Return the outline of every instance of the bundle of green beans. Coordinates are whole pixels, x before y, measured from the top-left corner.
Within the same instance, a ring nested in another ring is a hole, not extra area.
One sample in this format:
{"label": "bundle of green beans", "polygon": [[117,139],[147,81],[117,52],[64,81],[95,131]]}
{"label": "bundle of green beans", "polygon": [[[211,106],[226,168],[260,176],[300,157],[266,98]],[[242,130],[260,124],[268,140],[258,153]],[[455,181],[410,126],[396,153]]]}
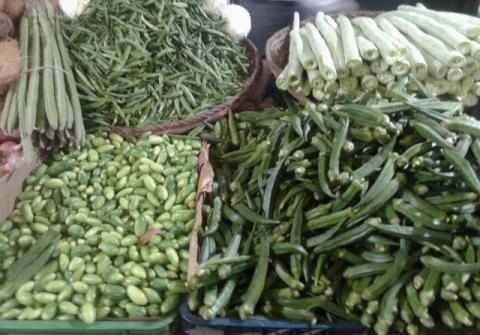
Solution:
{"label": "bundle of green beans", "polygon": [[373,90],[379,87],[389,88],[400,78],[410,73],[425,84],[434,94],[461,101],[467,107],[475,106],[479,102],[480,90],[480,43],[480,19],[466,15],[430,10],[420,4],[416,6],[399,6],[398,10],[384,13],[374,18],[366,17],[357,17],[350,19],[340,14],[336,20],[322,12],[317,13],[314,22],[308,22],[301,28],[299,14],[295,13],[293,25],[290,35],[290,45],[288,63],[277,79],[277,86],[283,90],[290,89],[320,101],[328,100],[329,96],[344,95],[354,95],[361,91]]}
{"label": "bundle of green beans", "polygon": [[186,282],[189,236],[194,220],[197,180],[196,163],[201,144],[198,140],[145,134],[139,139],[125,139],[115,134],[102,133],[97,136],[87,134],[86,145],[70,154],[56,154],[50,163],[40,165],[26,181],[26,187],[9,219],[0,225],[0,277],[0,318],[24,320],[73,320],[79,318],[87,323],[106,318],[131,318],[166,316],[176,312],[176,308],[187,288]]}
{"label": "bundle of green beans", "polygon": [[173,120],[180,120],[197,114],[223,102],[241,91],[249,70],[249,63],[244,47],[230,38],[223,29],[223,23],[219,17],[208,14],[204,11],[204,0],[174,1],[170,0],[138,1],[116,0],[112,1],[92,0],[85,14],[68,25],[66,33],[86,121],[95,125],[117,125],[133,127]]}
{"label": "bundle of green beans", "polygon": [[79,98],[71,66],[71,62],[61,34],[62,22],[55,15],[55,10],[47,0],[42,8],[38,2],[28,2],[27,9],[20,23],[21,65],[21,76],[8,92],[0,121],[0,125],[8,134],[18,127],[21,133],[24,156],[27,160],[33,159],[34,150],[33,145],[34,141],[41,149],[52,151],[68,147],[79,147],[85,140],[85,132]]}
{"label": "bundle of green beans", "polygon": [[[211,208],[202,232],[198,272],[188,284],[192,290],[188,301],[190,309],[207,319],[223,316],[245,319],[260,317],[311,321],[344,319],[358,320],[378,334],[394,331],[413,335],[435,326],[445,326],[451,329],[480,326],[480,241],[477,237],[479,229],[480,161],[480,122],[463,115],[460,102],[441,102],[414,78],[411,83],[401,82],[387,102],[370,92],[337,105],[301,107],[290,101],[286,110],[274,108],[258,112],[244,112],[219,120],[212,129],[203,129],[203,136],[214,144],[211,151],[216,177]],[[418,96],[407,96],[406,87],[411,84],[418,85]]]}

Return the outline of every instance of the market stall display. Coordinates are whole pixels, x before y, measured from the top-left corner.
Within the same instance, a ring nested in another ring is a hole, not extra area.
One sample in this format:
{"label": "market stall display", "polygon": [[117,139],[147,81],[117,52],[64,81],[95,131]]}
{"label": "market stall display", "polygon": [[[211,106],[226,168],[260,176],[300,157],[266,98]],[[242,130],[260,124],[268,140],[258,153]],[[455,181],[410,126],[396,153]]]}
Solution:
{"label": "market stall display", "polygon": [[320,11],[313,20],[301,24],[298,14],[295,15],[292,27],[281,30],[270,39],[267,54],[273,71],[277,78],[277,87],[282,90],[289,90],[298,96],[311,97],[316,101],[321,102],[328,100],[330,96],[354,94],[362,91],[390,87],[401,77],[411,73],[437,95],[459,100],[467,107],[477,106],[479,93],[478,87],[480,51],[477,38],[480,31],[480,19],[461,14],[433,11],[418,3],[417,6],[400,5],[397,11],[381,13],[354,13],[349,17],[342,15],[335,18]]}
{"label": "market stall display", "polygon": [[11,216],[0,227],[3,284],[0,288],[0,311],[2,319],[35,320],[73,320],[79,318],[88,324],[93,323],[96,319],[157,317],[174,313],[186,289],[185,282],[187,268],[189,233],[193,225],[196,200],[197,173],[195,169],[201,144],[198,140],[155,136],[147,134],[138,139],[124,139],[115,134],[100,133],[96,135],[88,134],[85,146],[69,154],[56,153],[50,163],[40,165],[26,181],[26,186]]}
{"label": "market stall display", "polygon": [[81,98],[85,120],[92,125],[114,125],[134,127],[184,119],[201,113],[222,103],[241,92],[250,73],[250,61],[246,56],[245,47],[231,38],[223,29],[223,23],[220,17],[207,14],[203,8],[203,3],[197,0],[181,1],[130,2],[127,6],[123,0],[109,1],[92,0],[82,16],[67,26],[66,35]]}
{"label": "market stall display", "polygon": [[[426,331],[480,329],[480,217],[480,122],[465,109],[480,102],[480,18],[431,10],[419,4],[384,13],[357,13],[333,16],[321,12],[312,20],[302,22],[295,12],[293,25],[275,34],[269,41],[267,56],[280,90],[289,90],[299,101],[282,95],[279,102],[270,97],[264,110],[232,112],[251,94],[260,77],[260,60],[247,36],[252,25],[248,10],[224,0],[162,0],[140,1],[112,0],[0,1],[0,94],[9,91],[0,115],[0,179],[2,190],[0,237],[0,330],[112,331],[120,329],[157,330],[173,323],[182,300],[196,317],[217,324],[228,323],[290,329],[371,331],[380,335],[394,332],[415,335]],[[209,146],[214,167],[209,164]]]}
{"label": "market stall display", "polygon": [[[2,285],[0,290],[2,329],[16,330],[65,329],[118,330],[108,319],[128,321],[127,330],[160,330],[174,320],[181,297],[186,291],[187,248],[195,214],[197,182],[196,165],[201,143],[194,139],[145,134],[138,139],[129,136],[125,139],[115,133],[91,131],[86,135],[81,114],[89,107],[79,97],[74,71],[79,62],[70,58],[71,46],[65,43],[63,34],[66,23],[55,8],[56,2],[22,2],[15,3],[1,19],[1,37],[10,39],[2,43],[0,73],[2,91],[9,88],[1,116],[1,174],[11,174],[16,161],[37,159],[36,145],[50,156],[25,182],[25,188],[10,216],[1,226]],[[164,14],[181,20],[188,37],[174,33],[160,44],[160,27],[150,25],[150,16],[143,17],[145,32],[152,32],[152,53],[162,48],[164,57],[178,52],[178,48],[191,46],[192,29],[199,29],[199,23],[188,19],[188,14],[201,14],[202,25],[196,42],[201,43],[189,51],[200,64],[183,63],[197,75],[190,77],[209,97],[224,104],[237,88],[244,96],[259,72],[254,48],[236,42],[223,31],[224,22],[218,17],[203,13],[203,3],[194,2],[190,4],[175,2],[166,4]],[[178,76],[180,68],[158,53],[155,59],[165,62],[159,69],[177,70],[177,77],[168,79],[178,84],[183,93],[171,96],[174,106],[186,98],[192,106],[204,108],[203,96],[195,91],[183,90],[192,85]],[[142,58],[134,42],[122,56],[125,62]],[[115,74],[124,75],[123,80],[140,70],[130,62]],[[56,320],[52,323],[17,325],[2,320]],[[18,23],[19,43],[13,40],[13,22]],[[83,9],[77,9],[70,19],[77,19],[89,1],[82,1]],[[65,1],[60,1],[60,9],[65,12],[68,7]],[[140,76],[155,69],[145,67]],[[240,99],[236,96],[229,104],[234,106]],[[71,29],[78,21],[71,21],[67,24]],[[216,57],[228,56],[227,62]],[[219,79],[215,88],[212,78]],[[134,13],[130,7],[124,14]],[[72,320],[71,326],[61,322]],[[117,47],[126,40],[119,39]],[[208,60],[199,58],[209,54]],[[128,93],[130,100],[136,95]],[[87,8],[94,10],[94,3]]]}
{"label": "market stall display", "polygon": [[327,320],[357,320],[380,335],[393,331],[417,335],[424,329],[440,326],[456,329],[478,325],[478,258],[478,197],[480,193],[478,138],[479,122],[465,115],[460,102],[441,102],[416,80],[420,94],[407,96],[407,81],[398,84],[389,100],[367,93],[352,101],[345,100],[321,112],[312,105],[304,109],[294,102],[287,102],[289,108],[239,113],[220,120],[202,136],[215,144],[211,151],[217,183],[201,236],[199,262],[196,274],[188,283],[193,290],[188,301],[190,309],[209,320],[221,315],[246,320],[264,315],[267,319],[307,320],[313,324]]}

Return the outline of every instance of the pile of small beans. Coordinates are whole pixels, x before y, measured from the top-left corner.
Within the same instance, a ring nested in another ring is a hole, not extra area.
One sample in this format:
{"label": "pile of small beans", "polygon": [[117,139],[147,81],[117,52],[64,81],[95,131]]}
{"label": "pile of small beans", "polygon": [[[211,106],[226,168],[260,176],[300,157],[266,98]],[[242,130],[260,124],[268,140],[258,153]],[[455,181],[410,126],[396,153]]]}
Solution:
{"label": "pile of small beans", "polygon": [[40,165],[26,181],[26,187],[9,219],[0,226],[0,246],[1,274],[5,282],[9,282],[9,271],[35,243],[40,237],[53,229],[62,235],[47,264],[38,272],[15,280],[23,284],[5,299],[5,284],[0,289],[3,303],[0,307],[0,318],[26,320],[71,320],[79,318],[87,323],[106,318],[132,318],[166,315],[175,311],[186,288],[186,279],[189,236],[194,220],[197,180],[196,163],[201,144],[198,140],[176,137],[159,136],[147,134],[138,139],[131,138],[125,139],[115,134],[100,133],[96,136],[88,134],[85,146],[69,154],[55,154],[51,163]]}

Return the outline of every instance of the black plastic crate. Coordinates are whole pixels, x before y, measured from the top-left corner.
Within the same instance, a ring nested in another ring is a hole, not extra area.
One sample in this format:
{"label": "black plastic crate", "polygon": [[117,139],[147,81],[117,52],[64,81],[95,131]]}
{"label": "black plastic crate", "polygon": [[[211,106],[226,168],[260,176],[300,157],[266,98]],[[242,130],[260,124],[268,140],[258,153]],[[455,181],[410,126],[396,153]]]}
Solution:
{"label": "black plastic crate", "polygon": [[223,318],[217,318],[213,320],[206,320],[189,312],[187,303],[183,303],[180,308],[180,313],[184,335],[195,335],[193,330],[203,330],[205,334],[209,334],[208,330],[215,330],[221,332],[226,335],[235,334],[239,335],[243,333],[265,335],[369,335],[370,331],[359,323],[350,321],[344,321],[321,323],[313,325],[307,322],[296,322],[280,320],[262,320],[258,319],[245,321],[243,320]]}
{"label": "black plastic crate", "polygon": [[[307,322],[298,322],[282,320],[263,320],[259,319],[243,321],[245,320],[222,318],[217,318],[213,320],[206,320],[190,312],[186,303],[183,303],[180,307],[180,315],[182,326],[183,335],[197,335],[196,330],[204,331],[200,334],[206,334],[211,335],[214,330],[216,335],[229,335],[240,335],[244,334],[253,335],[354,335],[374,335],[374,332],[355,321],[341,321],[321,323],[313,325]],[[453,330],[441,327],[436,327],[425,332],[429,335],[479,335],[480,332],[473,329],[469,329]],[[389,335],[401,335],[393,333]]]}

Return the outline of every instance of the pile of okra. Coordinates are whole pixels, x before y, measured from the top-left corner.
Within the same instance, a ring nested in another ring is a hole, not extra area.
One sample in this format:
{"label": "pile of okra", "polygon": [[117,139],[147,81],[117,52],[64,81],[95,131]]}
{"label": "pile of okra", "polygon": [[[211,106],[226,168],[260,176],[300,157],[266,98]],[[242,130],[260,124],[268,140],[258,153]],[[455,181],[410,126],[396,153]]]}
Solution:
{"label": "pile of okra", "polygon": [[[377,334],[392,332],[419,334],[435,326],[455,329],[480,326],[480,220],[476,213],[479,205],[480,132],[480,122],[464,114],[459,102],[441,102],[413,78],[405,79],[384,96],[367,92],[336,104],[302,106],[287,100],[285,109],[276,108],[230,114],[212,126],[204,126],[194,131],[212,143],[211,157],[215,168],[215,183],[201,233],[198,271],[189,283],[192,292],[188,300],[189,308],[207,320],[217,317],[304,320],[313,323],[340,319],[357,320]],[[416,96],[406,95],[406,82],[417,87]]]}

